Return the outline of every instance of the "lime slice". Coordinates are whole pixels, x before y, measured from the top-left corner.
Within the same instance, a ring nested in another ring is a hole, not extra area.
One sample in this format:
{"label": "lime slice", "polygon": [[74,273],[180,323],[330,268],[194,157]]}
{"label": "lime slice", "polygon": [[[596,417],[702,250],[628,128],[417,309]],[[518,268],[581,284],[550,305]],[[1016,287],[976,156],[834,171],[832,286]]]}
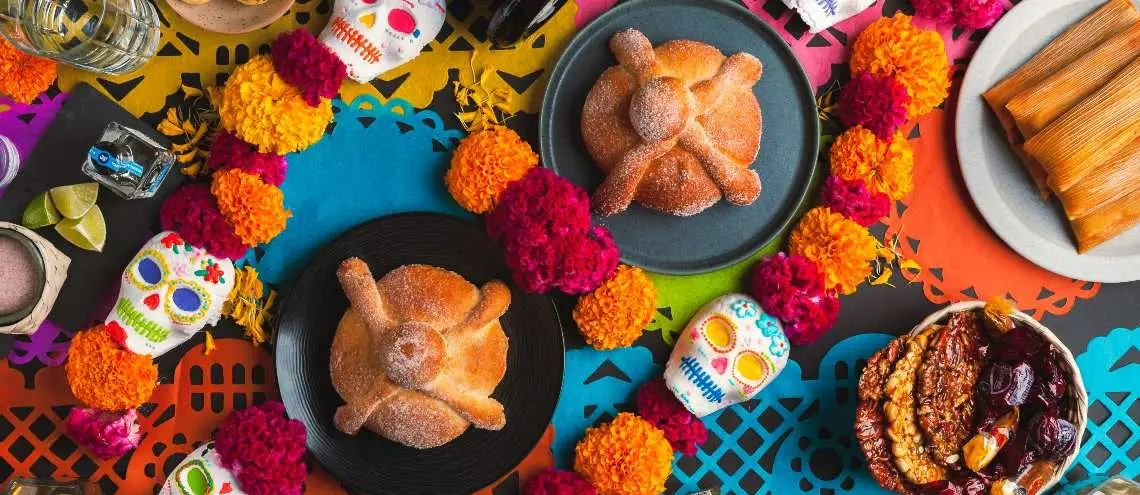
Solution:
{"label": "lime slice", "polygon": [[81,219],[64,219],[55,225],[55,230],[65,239],[79,248],[91,251],[101,252],[105,244],[106,236],[106,227],[104,218],[98,206],[93,206]]}
{"label": "lime slice", "polygon": [[95,205],[100,187],[97,183],[86,183],[73,185],[56,187],[50,190],[50,194],[52,201],[62,216],[68,219],[80,219]]}
{"label": "lime slice", "polygon": [[37,229],[58,223],[61,219],[61,215],[54,205],[47,192],[43,192],[36,196],[27,206],[23,214],[22,223],[24,227],[31,229]]}

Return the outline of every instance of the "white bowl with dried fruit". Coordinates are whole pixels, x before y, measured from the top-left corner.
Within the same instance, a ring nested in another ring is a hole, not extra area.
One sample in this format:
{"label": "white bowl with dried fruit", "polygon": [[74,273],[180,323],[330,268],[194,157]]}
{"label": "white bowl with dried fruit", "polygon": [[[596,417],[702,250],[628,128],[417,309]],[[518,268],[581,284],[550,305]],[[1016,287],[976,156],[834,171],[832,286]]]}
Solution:
{"label": "white bowl with dried fruit", "polygon": [[860,377],[855,430],[873,478],[885,488],[896,492],[947,495],[987,493],[1037,495],[1056,484],[1077,456],[1087,421],[1087,394],[1072,354],[1050,330],[1002,299],[975,301],[952,304],[933,314],[870,358]]}

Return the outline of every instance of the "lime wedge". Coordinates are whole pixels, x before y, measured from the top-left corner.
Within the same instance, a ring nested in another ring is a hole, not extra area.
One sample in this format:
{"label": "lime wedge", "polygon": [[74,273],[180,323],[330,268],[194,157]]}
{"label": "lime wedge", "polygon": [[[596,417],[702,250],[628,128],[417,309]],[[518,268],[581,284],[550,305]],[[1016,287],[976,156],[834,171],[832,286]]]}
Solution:
{"label": "lime wedge", "polygon": [[95,205],[98,196],[99,186],[96,182],[56,187],[50,190],[50,194],[52,201],[62,216],[68,219],[78,219],[82,217]]}
{"label": "lime wedge", "polygon": [[23,214],[22,223],[24,227],[31,229],[37,229],[58,223],[61,219],[61,215],[54,205],[47,192],[43,192],[36,196],[27,206]]}
{"label": "lime wedge", "polygon": [[106,236],[106,227],[104,218],[98,206],[92,206],[84,216],[78,219],[65,219],[56,224],[55,229],[62,237],[79,248],[91,251],[101,252],[105,244]]}

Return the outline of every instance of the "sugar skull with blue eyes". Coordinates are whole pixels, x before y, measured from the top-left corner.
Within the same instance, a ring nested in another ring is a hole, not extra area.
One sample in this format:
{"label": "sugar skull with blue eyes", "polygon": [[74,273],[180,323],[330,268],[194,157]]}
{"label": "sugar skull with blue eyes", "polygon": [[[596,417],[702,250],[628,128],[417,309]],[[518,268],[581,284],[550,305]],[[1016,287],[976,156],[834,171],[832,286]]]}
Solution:
{"label": "sugar skull with blue eyes", "polygon": [[366,83],[389,70],[403,64],[419,55],[426,45],[437,36],[445,21],[446,9],[444,0],[336,0],[330,20],[319,38],[346,65],[348,76],[357,82]]}
{"label": "sugar skull with blue eyes", "polygon": [[203,249],[192,247],[175,232],[162,232],[147,242],[123,272],[120,293],[106,321],[108,332],[123,346],[133,352],[157,357],[180,344],[207,325],[215,325],[221,316],[222,305],[234,287],[235,271],[231,260],[215,258]]}

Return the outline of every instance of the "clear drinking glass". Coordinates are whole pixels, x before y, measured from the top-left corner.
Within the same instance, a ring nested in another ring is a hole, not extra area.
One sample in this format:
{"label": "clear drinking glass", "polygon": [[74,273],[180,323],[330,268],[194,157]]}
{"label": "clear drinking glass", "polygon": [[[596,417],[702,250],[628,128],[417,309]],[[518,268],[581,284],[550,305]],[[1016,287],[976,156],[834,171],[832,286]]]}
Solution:
{"label": "clear drinking glass", "polygon": [[28,53],[49,58],[87,70],[114,75],[125,74],[140,68],[155,54],[160,37],[159,18],[154,6],[147,0],[0,0],[0,34],[15,46]]}
{"label": "clear drinking glass", "polygon": [[104,130],[99,142],[89,149],[87,157],[82,166],[82,172],[125,199],[136,199],[153,197],[172,168],[175,158],[171,152],[140,132],[121,125],[116,122],[110,122]]}

